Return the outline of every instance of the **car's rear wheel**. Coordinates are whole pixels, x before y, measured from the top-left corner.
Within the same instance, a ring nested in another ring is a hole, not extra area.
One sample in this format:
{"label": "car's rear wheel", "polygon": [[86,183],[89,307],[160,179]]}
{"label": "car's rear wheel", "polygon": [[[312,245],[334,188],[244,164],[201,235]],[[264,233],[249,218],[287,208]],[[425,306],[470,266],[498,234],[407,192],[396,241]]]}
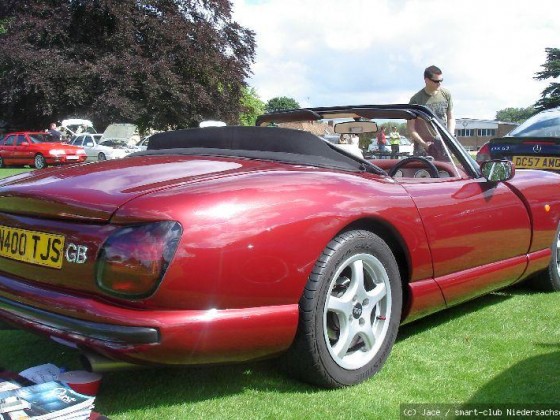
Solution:
{"label": "car's rear wheel", "polygon": [[534,288],[545,291],[560,291],[560,224],[559,224],[552,244],[551,245],[551,258],[548,269],[537,275],[533,278],[531,283]]}
{"label": "car's rear wheel", "polygon": [[356,230],[341,234],[331,241],[316,263],[300,301],[300,319],[295,340],[287,355],[288,364],[293,372],[304,380],[322,386],[333,388],[350,385],[360,382],[375,374],[387,359],[395,340],[400,320],[402,301],[402,288],[398,266],[391,250],[380,237],[368,231]]}
{"label": "car's rear wheel", "polygon": [[98,161],[102,161],[107,160],[106,155],[104,153],[100,152],[98,155]]}
{"label": "car's rear wheel", "polygon": [[42,169],[46,167],[47,165],[46,161],[43,155],[39,154],[37,154],[34,159],[34,164],[35,168],[40,169]]}
{"label": "car's rear wheel", "polygon": [[0,156],[0,168],[4,168],[5,166],[3,158]]}

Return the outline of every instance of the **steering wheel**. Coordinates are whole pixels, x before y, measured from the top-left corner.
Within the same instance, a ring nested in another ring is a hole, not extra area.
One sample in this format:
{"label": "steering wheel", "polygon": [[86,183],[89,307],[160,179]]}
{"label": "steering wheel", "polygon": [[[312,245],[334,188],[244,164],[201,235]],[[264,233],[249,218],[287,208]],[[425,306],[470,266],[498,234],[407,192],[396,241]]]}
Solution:
{"label": "steering wheel", "polygon": [[414,161],[422,163],[426,166],[429,173],[432,178],[439,178],[439,173],[437,168],[432,161],[424,157],[420,156],[413,156],[400,160],[387,172],[390,177],[394,177],[398,170],[409,163]]}

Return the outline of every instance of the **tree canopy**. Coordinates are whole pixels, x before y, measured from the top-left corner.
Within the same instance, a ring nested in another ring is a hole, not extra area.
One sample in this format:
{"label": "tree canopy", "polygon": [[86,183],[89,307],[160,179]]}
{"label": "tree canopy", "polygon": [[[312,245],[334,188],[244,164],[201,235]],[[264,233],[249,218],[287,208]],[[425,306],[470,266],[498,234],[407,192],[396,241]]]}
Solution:
{"label": "tree canopy", "polygon": [[531,106],[526,108],[515,108],[511,107],[507,108],[497,111],[496,116],[496,120],[506,122],[521,123],[530,117],[536,112],[534,107]]}
{"label": "tree canopy", "polygon": [[113,122],[133,122],[143,129],[151,128],[160,130],[194,126],[203,119],[218,119],[237,124],[241,106],[241,99],[255,54],[254,33],[232,21],[230,0],[3,0],[0,4],[0,18],[5,33],[0,32],[0,118],[22,128],[45,128],[48,122],[70,117],[88,117],[101,127]]}
{"label": "tree canopy", "polygon": [[266,103],[265,108],[266,112],[273,112],[285,110],[301,108],[299,104],[295,99],[283,96],[284,97],[276,97],[271,99]]}
{"label": "tree canopy", "polygon": [[[536,73],[535,79],[540,80],[554,79],[555,81],[560,75],[560,48],[546,48],[547,58],[545,64],[542,65],[543,69],[542,71]],[[553,82],[542,92],[541,99],[535,103],[535,109],[538,111],[553,108],[560,106],[560,83],[556,82]]]}
{"label": "tree canopy", "polygon": [[265,106],[264,102],[260,99],[255,89],[256,88],[250,88],[245,88],[243,96],[241,100],[242,110],[239,119],[240,124],[246,126],[251,126],[255,125],[257,117],[265,112]]}

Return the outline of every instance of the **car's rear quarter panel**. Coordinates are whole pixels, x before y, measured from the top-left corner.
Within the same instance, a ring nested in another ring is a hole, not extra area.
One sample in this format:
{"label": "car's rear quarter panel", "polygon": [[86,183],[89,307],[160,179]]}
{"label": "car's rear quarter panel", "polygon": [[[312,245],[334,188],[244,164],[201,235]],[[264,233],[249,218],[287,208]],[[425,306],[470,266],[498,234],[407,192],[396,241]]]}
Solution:
{"label": "car's rear quarter panel", "polygon": [[391,227],[408,250],[413,279],[427,278],[432,272],[429,250],[417,211],[410,198],[400,186],[388,179],[371,175],[357,175],[309,169],[300,171],[279,170],[240,174],[231,178],[218,179],[162,191],[141,197],[122,207],[113,218],[116,223],[123,223],[127,220],[138,220],[139,214],[154,218],[156,213],[170,219],[179,220],[183,227],[183,237],[172,264],[156,294],[144,303],[149,306],[161,307],[170,306],[195,309],[212,308],[236,308],[297,303],[314,264],[330,240],[353,223],[361,221],[362,226],[381,224]]}

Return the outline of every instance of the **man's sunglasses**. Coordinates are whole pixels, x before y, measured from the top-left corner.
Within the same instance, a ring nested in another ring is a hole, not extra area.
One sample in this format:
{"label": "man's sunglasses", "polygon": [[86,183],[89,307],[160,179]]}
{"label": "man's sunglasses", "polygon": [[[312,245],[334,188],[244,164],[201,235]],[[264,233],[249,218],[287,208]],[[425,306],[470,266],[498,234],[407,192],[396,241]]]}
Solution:
{"label": "man's sunglasses", "polygon": [[443,82],[443,79],[438,80],[430,79],[432,78],[428,79],[435,83],[438,83],[439,84]]}

